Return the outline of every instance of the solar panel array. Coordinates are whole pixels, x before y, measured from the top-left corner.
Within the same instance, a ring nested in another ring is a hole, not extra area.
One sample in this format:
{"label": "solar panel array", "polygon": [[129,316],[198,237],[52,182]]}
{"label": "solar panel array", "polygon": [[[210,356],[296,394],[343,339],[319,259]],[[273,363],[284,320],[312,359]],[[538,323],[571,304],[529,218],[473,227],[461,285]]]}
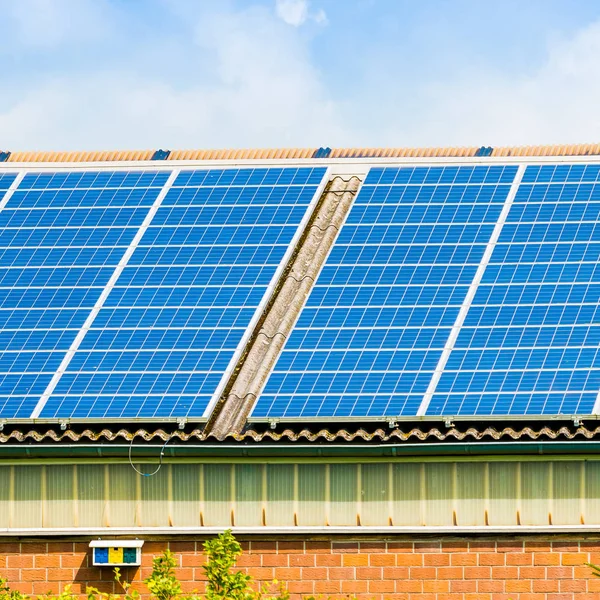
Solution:
{"label": "solar panel array", "polygon": [[111,173],[27,174],[0,213],[0,349],[0,416],[5,417],[29,417],[52,378],[146,214],[168,176],[154,172],[140,173],[123,172],[118,175]]}
{"label": "solar panel array", "polygon": [[[371,168],[321,272],[252,413],[251,419],[331,419],[471,415],[595,414],[600,383],[600,164],[554,165],[483,165]],[[0,173],[0,418],[89,419],[207,417],[313,208],[326,168],[295,168],[166,170],[156,169]]]}
{"label": "solar panel array", "polygon": [[371,170],[279,360],[253,412],[252,418],[359,418],[429,415],[591,414],[600,388],[600,278],[600,193],[598,165],[527,166],[519,184],[516,167],[398,168]]}
{"label": "solar panel array", "polygon": [[253,417],[342,417],[416,414],[507,198],[518,167],[471,167],[373,168],[367,177],[279,360],[253,412]]}
{"label": "solar panel array", "polygon": [[600,191],[600,167],[596,165],[547,165],[527,168],[484,275],[429,407],[429,414],[519,414],[591,414],[600,389]]}
{"label": "solar panel array", "polygon": [[[178,174],[152,170],[45,173],[27,173],[0,213],[0,418],[118,418],[201,417],[216,392],[293,239],[297,236],[325,173],[325,168],[271,168],[182,171]],[[15,175],[0,178],[0,189],[9,189]]]}

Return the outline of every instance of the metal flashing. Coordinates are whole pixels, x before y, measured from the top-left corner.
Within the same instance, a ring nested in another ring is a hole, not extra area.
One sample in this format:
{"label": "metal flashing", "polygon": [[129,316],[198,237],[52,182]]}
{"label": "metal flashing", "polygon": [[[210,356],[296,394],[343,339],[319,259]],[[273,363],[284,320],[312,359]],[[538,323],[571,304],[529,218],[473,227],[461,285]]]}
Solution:
{"label": "metal flashing", "polygon": [[171,152],[170,150],[167,150],[157,149],[152,156],[151,160],[154,161],[167,160]]}

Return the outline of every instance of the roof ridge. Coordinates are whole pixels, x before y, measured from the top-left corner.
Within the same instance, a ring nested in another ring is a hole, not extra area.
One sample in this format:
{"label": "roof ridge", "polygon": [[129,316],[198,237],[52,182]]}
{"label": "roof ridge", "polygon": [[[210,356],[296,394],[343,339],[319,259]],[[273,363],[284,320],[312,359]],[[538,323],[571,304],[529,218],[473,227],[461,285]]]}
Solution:
{"label": "roof ridge", "polygon": [[325,158],[445,158],[494,157],[577,156],[600,155],[600,144],[566,144],[560,145],[478,147],[474,146],[462,147],[403,147],[387,148],[383,147],[331,148],[264,148],[230,149],[162,150],[72,151],[0,151],[1,155],[6,163],[71,162],[144,161],[157,160],[279,160]]}

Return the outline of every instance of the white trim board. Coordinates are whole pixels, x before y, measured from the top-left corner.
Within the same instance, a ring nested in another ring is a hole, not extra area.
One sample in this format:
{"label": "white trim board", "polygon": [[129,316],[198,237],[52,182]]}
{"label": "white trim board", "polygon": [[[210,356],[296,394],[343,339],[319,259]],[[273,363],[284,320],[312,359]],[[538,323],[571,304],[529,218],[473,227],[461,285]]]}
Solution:
{"label": "white trim board", "polygon": [[92,536],[139,535],[215,535],[227,530],[238,535],[304,535],[311,534],[324,536],[349,534],[356,535],[423,535],[502,534],[512,537],[521,535],[545,533],[550,534],[563,534],[600,533],[600,524],[580,525],[520,525],[443,526],[294,526],[238,526],[142,527],[101,527],[87,528],[83,527],[25,528],[0,528],[0,536],[26,536],[30,537],[63,535],[88,537]]}
{"label": "white trim board", "polygon": [[546,156],[462,157],[395,157],[329,158],[320,159],[306,158],[266,159],[222,159],[155,161],[52,162],[42,162],[0,163],[0,171],[16,171],[23,169],[32,172],[51,171],[55,172],[101,170],[136,170],[141,168],[152,170],[233,168],[270,167],[328,167],[331,171],[330,176],[345,174],[364,174],[372,167],[425,166],[493,166],[516,165],[575,164],[600,164],[600,155],[586,155],[584,156]]}

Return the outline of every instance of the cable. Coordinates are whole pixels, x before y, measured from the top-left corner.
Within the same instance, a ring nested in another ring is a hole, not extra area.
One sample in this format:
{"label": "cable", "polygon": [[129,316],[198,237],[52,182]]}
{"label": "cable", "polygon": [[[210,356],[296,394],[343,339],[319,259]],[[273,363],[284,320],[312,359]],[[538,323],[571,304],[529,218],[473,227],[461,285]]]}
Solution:
{"label": "cable", "polygon": [[145,477],[149,477],[154,475],[158,473],[161,468],[163,464],[164,450],[167,445],[171,440],[174,434],[171,434],[161,447],[159,458],[159,465],[154,471],[150,473],[146,473],[139,470],[135,467],[132,461],[132,452],[133,442],[138,432],[135,432],[132,436],[130,443],[128,455],[130,465],[134,471],[140,475]]}

